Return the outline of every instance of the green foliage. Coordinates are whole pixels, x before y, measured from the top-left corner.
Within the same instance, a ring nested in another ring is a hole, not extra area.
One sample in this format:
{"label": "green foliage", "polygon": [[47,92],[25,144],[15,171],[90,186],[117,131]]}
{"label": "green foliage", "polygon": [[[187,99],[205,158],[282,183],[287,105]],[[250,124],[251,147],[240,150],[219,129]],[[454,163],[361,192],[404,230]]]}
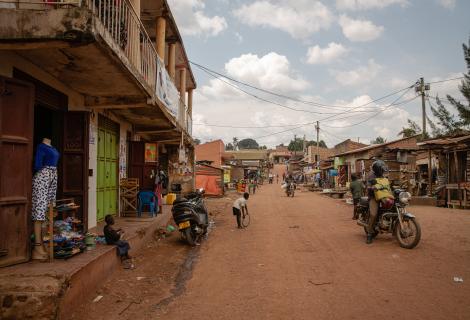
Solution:
{"label": "green foliage", "polygon": [[234,147],[232,143],[228,143],[227,145],[226,143],[225,150],[230,150],[230,151],[234,150]]}
{"label": "green foliage", "polygon": [[233,137],[233,141],[232,146],[233,144],[233,150],[237,150],[238,148],[238,139],[237,137]]}
{"label": "green foliage", "polygon": [[458,114],[454,116],[442,102],[442,100],[438,98],[436,99],[437,107],[431,105],[431,112],[437,120],[437,124],[428,119],[434,136],[452,135],[462,133],[470,129],[470,37],[469,39],[469,45],[463,44],[464,58],[467,65],[467,72],[464,76],[459,89],[466,101],[465,103],[462,102],[455,99],[451,96],[447,95],[448,102],[454,107]]}
{"label": "green foliage", "polygon": [[403,138],[410,137],[414,136],[418,134],[422,131],[420,127],[417,123],[412,120],[408,119],[408,127],[401,128],[403,129],[397,134],[403,136]]}
{"label": "green foliage", "polygon": [[[291,140],[288,146],[288,150],[291,151],[303,151],[303,139],[299,138],[294,139],[296,140]],[[317,145],[316,141],[306,141],[306,146],[315,146]],[[319,146],[323,148],[327,148],[327,147],[326,143],[322,140],[319,141]]]}
{"label": "green foliage", "polygon": [[195,146],[196,145],[200,145],[201,144],[201,140],[196,138],[197,139],[194,139]]}
{"label": "green foliage", "polygon": [[238,149],[259,149],[259,145],[255,140],[250,138],[245,138],[247,139],[240,140],[238,143]]}
{"label": "green foliage", "polygon": [[380,137],[375,138],[375,140],[373,140],[369,143],[374,144],[381,144],[386,143],[386,139],[382,138],[384,137],[378,136]]}

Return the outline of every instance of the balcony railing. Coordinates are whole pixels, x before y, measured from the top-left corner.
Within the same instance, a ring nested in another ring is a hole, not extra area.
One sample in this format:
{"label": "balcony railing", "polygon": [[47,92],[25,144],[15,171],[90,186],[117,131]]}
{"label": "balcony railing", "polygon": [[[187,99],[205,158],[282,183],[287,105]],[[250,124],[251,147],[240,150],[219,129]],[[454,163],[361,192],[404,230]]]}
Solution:
{"label": "balcony railing", "polygon": [[192,128],[192,120],[188,122],[187,109],[185,105],[181,106],[181,99],[178,91],[167,71],[163,62],[159,57],[147,32],[129,0],[67,0],[52,2],[43,2],[39,0],[1,0],[0,8],[22,8],[43,10],[48,9],[84,6],[91,10],[95,18],[95,27],[105,42],[112,48],[118,51],[121,59],[126,60],[127,64],[138,74],[139,80],[143,81],[149,92],[153,97],[157,98],[164,104],[168,111],[183,128],[187,130]]}

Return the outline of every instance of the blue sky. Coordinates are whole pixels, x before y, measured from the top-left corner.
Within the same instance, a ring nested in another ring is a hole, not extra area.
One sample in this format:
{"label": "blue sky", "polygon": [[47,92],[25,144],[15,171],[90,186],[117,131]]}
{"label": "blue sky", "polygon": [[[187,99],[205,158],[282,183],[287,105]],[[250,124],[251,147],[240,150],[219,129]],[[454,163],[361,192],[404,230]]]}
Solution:
{"label": "blue sky", "polygon": [[[228,143],[235,136],[239,138],[256,138],[261,145],[273,146],[280,143],[287,143],[295,135],[315,139],[314,126],[309,125],[276,135],[271,134],[295,127],[265,127],[303,124],[320,120],[321,138],[331,146],[348,137],[366,143],[380,135],[392,141],[409,118],[420,123],[421,101],[417,99],[396,107],[388,105],[400,95],[362,107],[358,106],[411,85],[421,76],[431,82],[460,76],[466,71],[462,51],[462,42],[468,42],[470,34],[470,1],[458,0],[332,0],[328,1],[292,0],[229,1],[225,0],[170,0],[170,6],[179,26],[190,60],[241,81],[294,98],[336,106],[332,108],[321,108],[270,95],[239,86],[264,99],[296,109],[308,110],[308,112],[299,112],[257,100],[211,77],[193,66],[198,86],[194,103],[194,135],[204,141],[221,138]],[[458,81],[431,84],[431,95],[444,95],[448,93],[458,97]],[[410,89],[400,101],[410,101],[415,95]],[[259,127],[264,128],[221,128],[208,125]],[[341,113],[328,120],[321,120],[326,117],[325,113]],[[354,126],[375,114],[374,118]]]}

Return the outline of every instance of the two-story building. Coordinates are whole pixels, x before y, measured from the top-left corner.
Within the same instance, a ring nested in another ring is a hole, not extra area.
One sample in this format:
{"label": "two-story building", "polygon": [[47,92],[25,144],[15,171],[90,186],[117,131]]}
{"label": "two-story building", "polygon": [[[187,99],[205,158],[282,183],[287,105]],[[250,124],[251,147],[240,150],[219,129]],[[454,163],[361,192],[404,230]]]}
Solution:
{"label": "two-story building", "polygon": [[190,191],[194,183],[194,143],[192,137],[192,97],[196,84],[178,28],[166,0],[70,0],[57,2],[28,0],[0,0],[0,222],[0,247],[9,247],[8,255],[0,258],[0,266],[27,260],[29,255],[32,165],[36,146],[45,138],[49,138],[60,153],[57,198],[73,198],[80,207],[78,218],[83,221],[85,229],[93,227],[108,214],[118,215],[119,211],[119,179],[130,177],[139,179],[141,189],[154,189],[153,171],[162,170],[169,174],[171,188]]}

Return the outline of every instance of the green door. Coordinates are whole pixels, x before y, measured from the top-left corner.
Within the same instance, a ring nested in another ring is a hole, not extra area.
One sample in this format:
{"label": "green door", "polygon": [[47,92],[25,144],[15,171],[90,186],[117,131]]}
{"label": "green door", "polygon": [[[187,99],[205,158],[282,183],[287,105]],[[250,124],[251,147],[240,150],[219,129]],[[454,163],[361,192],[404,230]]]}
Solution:
{"label": "green door", "polygon": [[118,125],[110,120],[100,115],[99,121],[98,134],[98,152],[97,183],[97,220],[102,221],[107,214],[117,215],[118,211],[118,166]]}

